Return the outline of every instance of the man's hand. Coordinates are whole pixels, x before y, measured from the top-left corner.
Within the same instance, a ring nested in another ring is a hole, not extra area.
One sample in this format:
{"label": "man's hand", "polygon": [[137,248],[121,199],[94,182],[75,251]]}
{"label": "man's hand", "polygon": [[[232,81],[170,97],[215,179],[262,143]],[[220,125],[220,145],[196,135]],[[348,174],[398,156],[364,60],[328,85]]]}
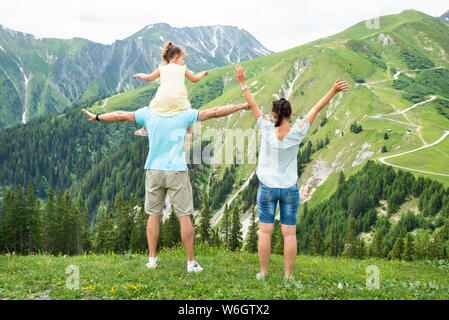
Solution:
{"label": "man's hand", "polygon": [[335,83],[333,87],[333,91],[336,93],[341,92],[346,92],[348,90],[349,86],[347,81],[341,81],[341,83],[339,79],[335,82]]}
{"label": "man's hand", "polygon": [[243,84],[246,80],[246,73],[241,66],[237,64],[234,71],[234,74],[236,78],[239,83],[239,84]]}
{"label": "man's hand", "polygon": [[82,109],[82,112],[87,115],[88,115],[89,119],[88,121],[96,121],[96,114],[94,114],[85,109]]}

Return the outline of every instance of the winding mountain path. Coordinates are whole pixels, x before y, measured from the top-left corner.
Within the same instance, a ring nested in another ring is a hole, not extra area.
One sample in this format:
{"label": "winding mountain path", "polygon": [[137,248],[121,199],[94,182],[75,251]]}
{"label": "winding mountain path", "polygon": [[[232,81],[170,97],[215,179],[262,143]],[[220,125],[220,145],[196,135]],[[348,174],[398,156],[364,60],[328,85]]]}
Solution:
{"label": "winding mountain path", "polygon": [[408,112],[417,107],[422,105],[433,101],[438,98],[435,96],[431,96],[433,97],[425,101],[423,101],[412,106],[406,109],[399,112],[394,113],[390,114],[386,114],[383,116],[389,116],[400,115]]}
{"label": "winding mountain path", "polygon": [[409,154],[425,149],[429,148],[436,145],[440,143],[448,136],[449,136],[449,131],[445,131],[445,132],[438,140],[431,144],[425,145],[421,147],[414,150],[409,151],[395,155],[390,156],[377,159],[381,162],[387,165],[398,168],[412,171],[422,173],[441,176],[449,177],[449,174],[445,174],[429,172],[425,171],[408,168],[395,165],[392,164],[385,161],[388,159],[399,157],[404,155]]}
{"label": "winding mountain path", "polygon": [[[436,145],[440,143],[449,135],[449,131],[445,131],[444,133],[438,140],[431,144],[429,144],[424,140],[422,136],[422,132],[423,126],[413,124],[407,116],[406,113],[418,107],[431,102],[438,98],[436,96],[432,96],[429,100],[423,101],[401,111],[397,111],[393,113],[387,114],[381,114],[374,116],[370,116],[370,118],[383,120],[388,121],[396,122],[402,124],[412,126],[417,128],[420,138],[424,145],[419,148],[395,155],[384,157],[377,159],[382,163],[394,167],[410,171],[439,176],[449,177],[449,174],[436,173],[409,168],[396,165],[387,162],[386,160],[402,156],[416,152],[425,149],[429,148]],[[371,89],[370,85],[374,84],[383,83],[396,80],[398,79],[400,74],[408,71],[406,70],[403,70],[396,73],[392,78],[384,80],[374,82],[359,84],[355,86],[365,86],[369,89]],[[394,116],[396,115],[403,115],[408,122],[408,123],[393,119],[385,118],[383,116]],[[431,70],[443,68],[440,66],[425,70]],[[399,110],[395,106],[391,105],[395,110]],[[417,71],[415,70],[408,70],[409,71]]]}

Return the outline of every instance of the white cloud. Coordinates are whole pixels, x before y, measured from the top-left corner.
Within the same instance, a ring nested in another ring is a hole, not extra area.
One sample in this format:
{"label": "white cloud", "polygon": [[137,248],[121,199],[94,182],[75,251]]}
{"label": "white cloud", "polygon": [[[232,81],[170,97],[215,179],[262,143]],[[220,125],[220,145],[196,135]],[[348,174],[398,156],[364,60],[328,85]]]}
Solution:
{"label": "white cloud", "polygon": [[133,0],[120,1],[116,0],[38,0],[2,0],[0,15],[0,23],[12,29],[33,34],[42,37],[53,37],[64,38],[81,37],[104,43],[111,43],[115,40],[125,38],[151,23],[166,22],[176,27],[220,24],[237,26],[246,29],[270,49],[277,51],[286,49],[339,32],[356,23],[375,16],[400,13],[404,9],[416,9],[434,16],[439,16],[449,9],[446,1],[438,0],[431,0],[424,2],[416,0],[405,0],[393,1],[389,0],[363,1],[358,0],[334,1],[317,0],[311,1],[277,0],[263,1],[249,0],[243,1],[239,0],[215,1],[208,0],[184,1],[175,0],[165,1]]}

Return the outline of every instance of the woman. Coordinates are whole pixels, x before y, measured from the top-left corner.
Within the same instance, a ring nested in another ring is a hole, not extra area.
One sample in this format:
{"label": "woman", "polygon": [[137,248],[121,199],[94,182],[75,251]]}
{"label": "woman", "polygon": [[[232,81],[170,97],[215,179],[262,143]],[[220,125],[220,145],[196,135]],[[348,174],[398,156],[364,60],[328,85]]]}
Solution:
{"label": "woman", "polygon": [[348,88],[348,83],[337,80],[331,90],[310,110],[305,119],[298,119],[291,128],[289,122],[292,116],[292,111],[290,103],[284,99],[273,102],[272,115],[275,123],[271,122],[268,117],[261,112],[254,98],[245,83],[246,79],[246,72],[237,64],[234,73],[246,100],[250,105],[262,135],[257,172],[257,175],[261,183],[257,197],[257,202],[259,213],[259,242],[258,247],[260,266],[260,273],[255,277],[260,280],[266,280],[268,273],[268,267],[271,248],[271,237],[274,227],[275,215],[278,201],[280,206],[280,216],[281,228],[284,241],[285,279],[293,279],[293,269],[297,253],[296,226],[300,202],[300,197],[297,182],[298,178],[297,171],[297,157],[300,143],[307,133],[320,110],[326,106],[336,93],[341,91],[346,92]]}

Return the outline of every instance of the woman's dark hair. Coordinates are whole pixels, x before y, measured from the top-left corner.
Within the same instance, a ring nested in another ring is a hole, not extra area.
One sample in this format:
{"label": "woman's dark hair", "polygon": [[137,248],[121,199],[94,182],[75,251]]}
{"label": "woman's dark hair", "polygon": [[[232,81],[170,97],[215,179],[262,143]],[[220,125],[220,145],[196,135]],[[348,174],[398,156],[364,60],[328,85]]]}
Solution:
{"label": "woman's dark hair", "polygon": [[275,126],[278,127],[280,126],[284,118],[289,118],[292,114],[292,109],[290,103],[290,102],[283,98],[281,99],[273,102],[273,106],[272,110],[277,116]]}
{"label": "woman's dark hair", "polygon": [[175,46],[172,42],[168,42],[165,47],[162,54],[162,65],[168,64],[176,55],[179,55],[183,53],[183,49],[181,47],[177,46]]}

